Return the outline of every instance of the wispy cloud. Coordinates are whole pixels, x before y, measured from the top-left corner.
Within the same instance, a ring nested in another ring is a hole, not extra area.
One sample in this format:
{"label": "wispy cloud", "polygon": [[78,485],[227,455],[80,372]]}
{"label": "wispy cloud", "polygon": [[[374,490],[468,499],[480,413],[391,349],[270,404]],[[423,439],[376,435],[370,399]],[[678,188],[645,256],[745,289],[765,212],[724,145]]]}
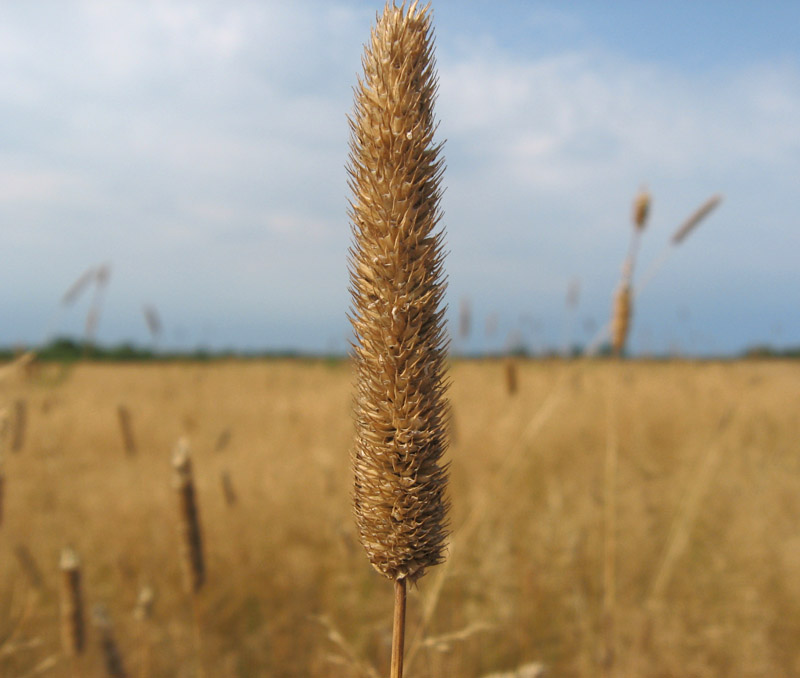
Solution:
{"label": "wispy cloud", "polygon": [[535,186],[571,190],[581,183],[636,166],[684,174],[728,167],[733,162],[783,163],[795,159],[800,130],[796,122],[800,104],[800,72],[788,66],[764,64],[744,72],[735,71],[691,78],[664,67],[629,63],[606,54],[575,52],[536,61],[522,61],[504,53],[482,54],[469,61],[446,63],[442,75],[442,114],[449,137],[468,143],[471,155],[532,176]]}

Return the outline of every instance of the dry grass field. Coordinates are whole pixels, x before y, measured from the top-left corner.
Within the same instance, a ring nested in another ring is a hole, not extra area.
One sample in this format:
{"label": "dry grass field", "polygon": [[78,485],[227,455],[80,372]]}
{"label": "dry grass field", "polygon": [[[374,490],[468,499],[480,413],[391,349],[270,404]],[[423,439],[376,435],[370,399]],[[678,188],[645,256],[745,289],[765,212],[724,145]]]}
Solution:
{"label": "dry grass field", "polygon": [[[503,362],[457,362],[452,366],[451,523],[453,534],[449,558],[410,590],[406,674],[414,678],[475,678],[542,661],[551,676],[734,677],[800,676],[800,363],[707,363],[519,362],[516,394],[508,394]],[[27,419],[20,451],[5,450],[3,523],[0,527],[0,676],[105,676],[98,630],[89,624],[86,653],[72,666],[62,652],[59,627],[59,555],[69,543],[81,557],[87,622],[96,603],[106,605],[127,676],[280,677],[331,678],[384,675],[390,647],[391,587],[371,568],[356,538],[350,503],[351,371],[348,364],[319,361],[233,362],[201,364],[41,365],[31,375],[11,374],[0,385],[0,402],[14,417],[16,401],[24,401]],[[207,581],[194,607],[183,588],[171,454],[181,434],[190,439],[207,563]],[[128,409],[136,453],[127,455],[119,424],[118,406]],[[151,617],[134,616],[139,591],[147,585],[156,593]],[[227,471],[236,497],[228,504],[221,477]],[[608,553],[612,553],[615,594],[608,593]]]}

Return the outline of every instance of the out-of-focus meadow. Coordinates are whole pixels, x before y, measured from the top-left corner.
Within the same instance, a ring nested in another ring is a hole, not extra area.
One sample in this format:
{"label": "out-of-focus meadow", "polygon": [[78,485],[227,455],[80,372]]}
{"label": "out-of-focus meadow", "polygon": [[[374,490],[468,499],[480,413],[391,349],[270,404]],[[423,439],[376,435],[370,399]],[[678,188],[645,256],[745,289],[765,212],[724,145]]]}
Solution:
{"label": "out-of-focus meadow", "polygon": [[[551,676],[791,676],[800,674],[800,418],[800,364],[785,362],[630,362],[590,361],[456,361],[452,366],[451,522],[453,533],[448,562],[430,571],[410,594],[406,673],[416,678],[471,678],[541,661]],[[3,520],[0,530],[0,676],[68,675],[59,633],[59,553],[69,543],[81,557],[88,630],[87,650],[72,669],[85,676],[104,676],[98,631],[90,625],[92,607],[106,604],[127,676],[255,676],[340,677],[381,675],[390,651],[391,584],[372,571],[356,538],[350,504],[351,376],[348,362],[288,361],[42,365],[6,374],[0,392],[11,418],[8,445],[20,434],[19,450],[5,450]],[[207,564],[207,579],[194,607],[184,591],[178,542],[178,512],[169,457],[182,434],[190,440]],[[129,413],[135,453],[126,453],[117,411],[121,404]],[[133,614],[143,586],[155,592],[151,616]],[[24,407],[24,432],[13,420]],[[516,392],[510,392],[507,378],[515,370]]]}

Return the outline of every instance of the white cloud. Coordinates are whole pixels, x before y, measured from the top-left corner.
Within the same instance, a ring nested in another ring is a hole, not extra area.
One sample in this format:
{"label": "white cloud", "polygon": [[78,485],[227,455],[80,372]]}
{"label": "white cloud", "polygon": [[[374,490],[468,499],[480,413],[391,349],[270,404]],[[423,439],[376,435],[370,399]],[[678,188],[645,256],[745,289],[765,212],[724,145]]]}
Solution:
{"label": "white cloud", "polygon": [[83,178],[69,173],[39,169],[27,170],[20,168],[13,171],[9,170],[0,170],[0,203],[19,205],[28,207],[32,204],[39,204],[44,200],[54,200],[63,201],[81,195],[86,198],[87,183]]}
{"label": "white cloud", "polygon": [[[110,259],[121,264],[115,285],[131,284],[130,295],[168,289],[179,297],[206,287],[201,278],[208,271],[228,282],[215,298],[244,315],[248,306],[313,315],[324,305],[323,317],[332,318],[346,295],[344,252],[350,237],[346,216],[346,122],[361,51],[375,11],[325,3],[85,0],[48,4],[46,13],[25,2],[0,7],[0,105],[8,147],[0,157],[0,221],[28,234],[17,239],[16,258],[47,257],[49,278],[14,267],[15,284],[41,299],[58,297],[55,280],[68,281],[92,262]],[[685,275],[714,281],[707,289],[718,289],[742,271],[792,274],[798,242],[791,227],[800,162],[800,73],[792,63],[766,63],[694,75],[662,63],[643,64],[594,48],[573,47],[541,58],[507,52],[500,41],[467,36],[449,43],[474,44],[472,51],[439,52],[440,94],[437,111],[448,164],[444,202],[452,295],[482,294],[487,307],[501,299],[514,314],[560,308],[568,280],[580,272],[598,317],[605,309],[626,243],[630,199],[642,181],[654,191],[653,221],[644,243],[643,257],[652,256],[682,219],[709,194],[722,190],[727,197],[715,218],[724,219],[725,237],[697,235],[697,251],[714,246],[714,267],[685,255]],[[300,270],[304,285],[291,288],[294,300],[260,298]],[[561,31],[586,31],[568,16],[537,14],[535,23],[558,22]],[[9,288],[11,272],[0,272],[0,284]],[[772,234],[767,245],[753,225]],[[195,300],[183,304],[196,310],[205,306]]]}
{"label": "white cloud", "polygon": [[705,170],[722,171],[733,163],[791,161],[797,148],[800,128],[796,123],[800,109],[800,74],[793,70],[766,66],[752,72],[736,72],[691,78],[662,67],[637,65],[599,53],[576,53],[525,62],[506,54],[485,52],[467,62],[451,63],[442,58],[440,115],[452,145],[465,144],[476,163],[482,158],[533,188],[566,191],[608,177],[618,179],[633,167],[689,174]]}
{"label": "white cloud", "polygon": [[603,318],[628,241],[630,204],[637,187],[647,182],[654,194],[653,218],[643,243],[641,269],[660,254],[674,228],[711,193],[724,192],[726,200],[688,245],[681,248],[647,293],[669,298],[679,275],[694,283],[696,304],[720,306],[719,290],[747,275],[754,286],[769,288],[776,272],[798,284],[795,254],[800,238],[789,224],[796,213],[793,184],[800,175],[800,72],[789,65],[765,63],[741,70],[692,75],[661,65],[633,63],[603,52],[572,52],[541,59],[521,59],[496,48],[483,48],[468,60],[457,62],[440,55],[440,115],[449,164],[445,222],[449,225],[451,288],[455,297],[470,295],[485,307],[505,308],[512,317],[522,309],[558,314],[569,277],[580,274],[585,286],[584,308]]}

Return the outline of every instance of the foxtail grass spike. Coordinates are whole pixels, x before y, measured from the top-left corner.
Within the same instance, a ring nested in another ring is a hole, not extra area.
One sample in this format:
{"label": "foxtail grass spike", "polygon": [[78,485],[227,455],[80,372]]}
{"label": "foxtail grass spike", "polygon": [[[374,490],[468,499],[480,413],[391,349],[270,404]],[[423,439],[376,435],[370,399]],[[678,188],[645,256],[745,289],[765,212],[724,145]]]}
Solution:
{"label": "foxtail grass spike", "polygon": [[202,531],[200,524],[198,505],[195,490],[189,446],[188,441],[184,438],[180,438],[173,456],[174,478],[174,486],[177,494],[179,517],[180,543],[186,585],[189,592],[196,593],[201,589],[205,580],[205,563],[203,554]]}
{"label": "foxtail grass spike", "polygon": [[61,581],[60,597],[61,601],[61,630],[63,649],[68,656],[74,657],[84,652],[86,634],[82,590],[80,560],[74,549],[67,547],[62,550],[60,559]]}
{"label": "foxtail grass spike", "polygon": [[362,60],[364,74],[356,86],[348,165],[353,243],[349,258],[352,324],[355,337],[353,352],[357,382],[355,398],[356,439],[352,458],[355,478],[354,507],[360,539],[373,566],[388,578],[413,582],[444,559],[448,502],[446,498],[447,470],[441,460],[447,446],[446,347],[444,323],[443,232],[439,228],[442,167],[441,145],[435,142],[434,103],[437,88],[429,7],[419,8],[416,2],[407,7],[387,3],[372,32]]}
{"label": "foxtail grass spike", "polygon": [[135,438],[133,432],[132,418],[129,409],[124,405],[120,404],[117,409],[117,418],[125,452],[127,456],[134,456],[137,450]]}
{"label": "foxtail grass spike", "polygon": [[644,188],[642,188],[634,200],[633,211],[633,220],[636,230],[641,231],[645,229],[649,215],[651,198],[650,193]]}
{"label": "foxtail grass spike", "polygon": [[698,208],[676,231],[673,235],[671,241],[673,245],[679,245],[699,224],[704,218],[718,206],[722,199],[721,195],[718,194],[711,197]]}

